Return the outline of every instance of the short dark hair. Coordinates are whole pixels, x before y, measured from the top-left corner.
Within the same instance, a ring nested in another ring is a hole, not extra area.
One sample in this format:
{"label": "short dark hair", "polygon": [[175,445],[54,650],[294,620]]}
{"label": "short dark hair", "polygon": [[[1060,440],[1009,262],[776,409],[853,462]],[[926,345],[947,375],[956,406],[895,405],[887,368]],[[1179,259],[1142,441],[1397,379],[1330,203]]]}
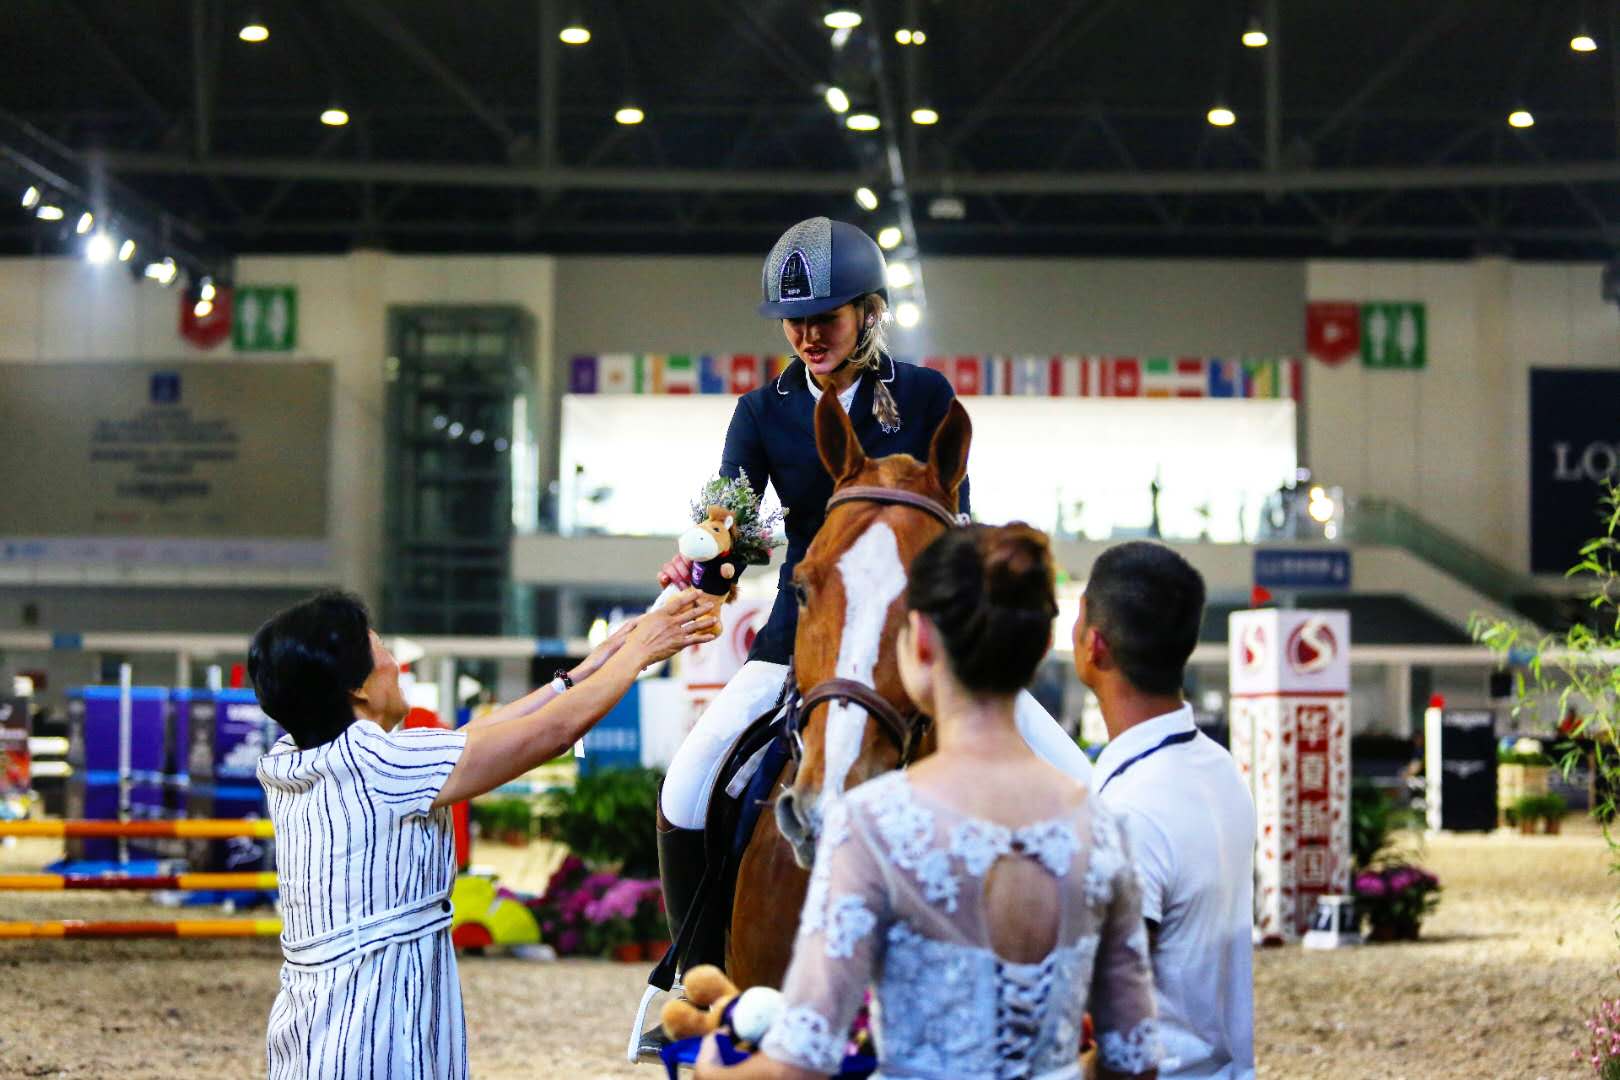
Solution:
{"label": "short dark hair", "polygon": [[1056,605],[1053,561],[1046,535],[1022,522],[998,527],[975,525],[949,530],[916,557],[909,572],[907,606],[930,617],[943,639],[952,670],[968,690],[990,693],[1013,693],[1028,685],[1048,650]]}
{"label": "short dark hair", "polygon": [[1128,682],[1140,692],[1167,695],[1182,691],[1187,663],[1198,642],[1206,594],[1204,579],[1188,561],[1166,546],[1148,541],[1132,541],[1107,549],[1095,561],[1085,588],[1086,624],[1099,632]]}
{"label": "short dark hair", "polygon": [[340,735],[355,719],[349,692],[360,687],[373,670],[369,615],[363,601],[348,592],[324,591],[271,617],[253,636],[248,655],[248,672],[263,711],[284,728],[302,750],[325,744]]}

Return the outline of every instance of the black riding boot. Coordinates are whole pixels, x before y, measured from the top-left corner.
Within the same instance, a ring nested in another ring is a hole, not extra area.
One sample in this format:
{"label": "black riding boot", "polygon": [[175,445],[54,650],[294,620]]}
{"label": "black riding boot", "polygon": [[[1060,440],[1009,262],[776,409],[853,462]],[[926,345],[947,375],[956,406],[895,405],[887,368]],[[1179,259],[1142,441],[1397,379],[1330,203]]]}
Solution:
{"label": "black riding boot", "polygon": [[[657,841],[660,875],[671,939],[677,939],[684,921],[693,914],[699,886],[706,868],[704,830],[679,829],[669,824],[659,811]],[[705,912],[699,913],[702,921],[680,966],[682,972],[704,963],[724,967],[725,913],[729,911],[729,897],[710,896]]]}
{"label": "black riding boot", "polygon": [[[694,914],[695,902],[706,864],[704,831],[674,828],[659,809],[656,834],[660,873],[671,940],[677,940],[685,919]],[[724,965],[724,923],[715,917],[715,910],[727,910],[718,898],[711,898],[709,909],[681,964],[681,973],[701,964]],[[645,1031],[639,1044],[638,1055],[645,1060],[656,1060],[667,1040],[659,1025],[655,1023]]]}

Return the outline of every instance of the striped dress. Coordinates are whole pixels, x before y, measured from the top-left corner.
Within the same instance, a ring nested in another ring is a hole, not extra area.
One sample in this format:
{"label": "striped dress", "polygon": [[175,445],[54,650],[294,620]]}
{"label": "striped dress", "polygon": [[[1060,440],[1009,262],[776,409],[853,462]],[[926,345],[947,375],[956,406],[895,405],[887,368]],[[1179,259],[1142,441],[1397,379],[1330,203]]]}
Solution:
{"label": "striped dress", "polygon": [[431,806],[465,747],[465,733],[422,729],[386,732],[369,720],[357,719],[334,741],[305,751],[284,736],[257,766],[275,828],[285,960],[267,1031],[269,1078],[466,1078],[466,1028],[451,934],[449,894],[456,876],[451,813]]}

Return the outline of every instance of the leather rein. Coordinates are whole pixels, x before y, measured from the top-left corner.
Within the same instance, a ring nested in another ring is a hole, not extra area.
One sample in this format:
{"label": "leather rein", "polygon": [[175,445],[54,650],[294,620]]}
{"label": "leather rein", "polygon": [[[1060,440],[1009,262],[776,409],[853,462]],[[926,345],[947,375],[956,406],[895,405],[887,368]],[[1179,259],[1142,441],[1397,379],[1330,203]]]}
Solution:
{"label": "leather rein", "polygon": [[[898,751],[900,768],[908,765],[915,757],[919,746],[931,723],[930,718],[915,709],[904,715],[871,687],[851,679],[833,678],[819,683],[802,695],[797,694],[796,670],[790,668],[788,685],[791,694],[784,721],[794,762],[803,761],[803,726],[817,705],[832,702],[858,705],[877,721],[880,729]],[[836,491],[827,504],[828,512],[839,506],[858,502],[907,507],[924,512],[950,529],[961,525],[964,520],[939,501],[924,495],[899,489],[876,486],[852,486]]]}

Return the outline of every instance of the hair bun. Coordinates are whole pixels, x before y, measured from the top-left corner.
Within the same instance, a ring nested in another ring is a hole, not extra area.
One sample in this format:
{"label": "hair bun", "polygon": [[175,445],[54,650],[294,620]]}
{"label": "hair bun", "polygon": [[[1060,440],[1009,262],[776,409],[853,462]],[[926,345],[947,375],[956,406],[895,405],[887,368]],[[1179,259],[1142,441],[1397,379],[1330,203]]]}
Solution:
{"label": "hair bun", "polygon": [[991,605],[1040,613],[1051,619],[1056,613],[1054,564],[1048,539],[1044,533],[1021,522],[985,530],[981,550],[984,571],[985,599]]}

